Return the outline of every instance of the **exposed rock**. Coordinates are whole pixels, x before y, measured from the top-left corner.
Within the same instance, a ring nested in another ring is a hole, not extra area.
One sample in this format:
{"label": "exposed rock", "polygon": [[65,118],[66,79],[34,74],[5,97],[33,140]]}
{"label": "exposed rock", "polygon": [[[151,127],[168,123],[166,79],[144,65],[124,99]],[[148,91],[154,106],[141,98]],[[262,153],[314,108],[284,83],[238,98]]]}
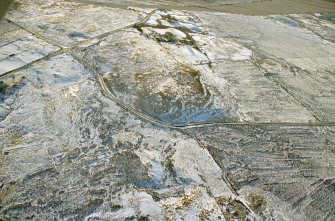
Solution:
{"label": "exposed rock", "polygon": [[177,0],[105,0],[67,0],[73,2],[81,2],[112,7],[124,8],[128,8],[129,5],[144,8],[159,8],[183,10],[205,11],[252,15],[265,15],[286,14],[309,13],[334,12],[335,3],[333,1],[321,0],[310,0],[308,4],[303,0]]}
{"label": "exposed rock", "polygon": [[296,21],[300,25],[305,27],[317,35],[318,35],[323,38],[334,43],[335,43],[335,33],[334,35],[335,29],[334,25],[335,21],[335,14],[333,13],[316,13],[314,14],[294,14],[290,15],[291,18]]}
{"label": "exposed rock", "polygon": [[[127,31],[115,33],[88,47],[82,47],[77,49],[85,61],[89,62],[103,76],[110,91],[114,92],[116,97],[126,104],[157,120],[174,125],[183,125],[208,122],[236,121],[269,122],[315,122],[316,118],[279,85],[264,76],[265,72],[252,60],[252,51],[232,41],[217,38],[214,34],[209,34],[195,18],[186,13],[169,11],[157,11],[149,17],[146,23],[136,25],[137,29],[143,32],[148,40],[135,31]],[[170,42],[166,40],[166,33],[171,33]],[[167,18],[171,25],[163,25],[167,22]],[[180,40],[183,36],[190,40]],[[175,27],[174,31],[169,31],[171,27]],[[200,66],[195,64],[208,63]],[[159,69],[162,65],[166,69]],[[148,45],[156,47],[145,47]],[[152,64],[153,60],[158,61]],[[239,65],[239,69],[234,68]],[[157,29],[156,32],[150,31]],[[178,34],[180,32],[185,35]]]}
{"label": "exposed rock", "polygon": [[[156,128],[131,116],[103,96],[92,74],[69,55],[63,54],[32,66],[27,70],[9,75],[2,80],[10,87],[9,82],[17,79],[18,88],[12,93],[5,92],[9,100],[14,100],[9,108],[11,112],[1,123],[1,169],[0,174],[5,175],[1,180],[2,184],[0,212],[2,218],[19,219],[27,219],[37,217],[41,219],[81,219],[85,217],[89,220],[97,218],[123,219],[135,217],[140,218],[160,219],[166,213],[172,217],[196,217],[205,211],[215,209],[216,213],[207,216],[223,216],[213,197],[209,195],[203,186],[207,186],[211,195],[225,197],[227,201],[235,196],[222,179],[221,171],[212,158],[193,138],[176,131]],[[165,193],[176,190],[186,193],[177,196]],[[186,171],[184,165],[195,165],[193,169]],[[211,165],[209,170],[198,170]],[[178,211],[170,209],[180,207]]]}
{"label": "exposed rock", "polygon": [[[267,219],[271,217],[278,221],[281,217],[285,217],[289,220],[321,220],[334,218],[335,205],[333,201],[334,195],[334,188],[333,176],[335,169],[333,162],[334,157],[334,130],[321,127],[265,126],[223,126],[219,127],[206,127],[192,130],[204,143],[215,160],[226,174],[232,185],[240,196],[245,199],[252,210],[262,219]],[[321,211],[328,211],[327,214]]]}
{"label": "exposed rock", "polygon": [[142,13],[131,10],[116,9],[99,6],[94,6],[85,4],[64,2],[64,0],[50,0],[46,1],[36,0],[30,0],[28,1],[19,1],[14,4],[14,9],[12,9],[8,16],[9,19],[33,31],[53,40],[55,43],[66,46],[72,46],[78,43],[108,32],[124,27],[128,25],[132,25],[140,20]]}
{"label": "exposed rock", "polygon": [[[116,98],[128,105],[155,119],[169,124],[180,125],[207,121],[220,120],[230,112],[234,110],[234,100],[228,98],[226,102],[222,101],[230,96],[224,80],[217,86],[213,86],[209,83],[212,79],[211,72],[201,67],[187,65],[179,63],[154,40],[149,39],[142,35],[136,30],[130,30],[128,31],[122,31],[111,35],[103,39],[99,42],[91,46],[77,48],[76,50],[84,60],[96,68],[99,74],[103,76],[106,85],[111,92],[115,94]],[[222,97],[215,94],[222,93]]]}
{"label": "exposed rock", "polygon": [[19,28],[15,25],[5,21],[0,22],[1,27],[0,36],[0,75],[4,74],[8,72],[34,61],[44,57],[55,51],[59,50],[59,48],[48,43],[42,40],[37,38],[28,32],[24,30]]}
{"label": "exposed rock", "polygon": [[[231,39],[252,49],[254,53],[253,63],[263,71],[267,79],[273,82],[309,111],[317,120],[325,122],[334,122],[335,100],[334,81],[335,65],[335,44],[325,40],[304,27],[291,25],[287,20],[291,21],[290,18],[283,19],[284,15],[280,17],[276,16],[263,17],[236,15],[228,15],[218,14],[210,16],[205,13],[197,13],[197,15],[207,28],[211,32],[226,39]],[[331,21],[323,21],[320,26],[325,28],[333,24]],[[309,119],[314,122],[307,113],[304,113],[305,119]],[[224,67],[219,67],[220,72],[224,71]],[[244,27],[236,30],[236,26]],[[289,113],[299,113],[294,110]],[[300,117],[294,116],[296,120]],[[289,121],[293,120],[291,116]]]}
{"label": "exposed rock", "polygon": [[[335,116],[334,65],[333,18],[332,14],[252,16],[172,10],[156,10],[131,7],[127,10],[89,4],[50,0],[17,1],[7,21],[0,22],[0,220],[239,220],[244,221],[273,220],[335,220],[334,179]],[[174,6],[178,7],[201,6],[203,1],[138,1],[138,4]],[[254,3],[269,6],[279,1]],[[133,0],[110,2],[123,5]],[[221,7],[218,1],[212,1],[212,6]]]}

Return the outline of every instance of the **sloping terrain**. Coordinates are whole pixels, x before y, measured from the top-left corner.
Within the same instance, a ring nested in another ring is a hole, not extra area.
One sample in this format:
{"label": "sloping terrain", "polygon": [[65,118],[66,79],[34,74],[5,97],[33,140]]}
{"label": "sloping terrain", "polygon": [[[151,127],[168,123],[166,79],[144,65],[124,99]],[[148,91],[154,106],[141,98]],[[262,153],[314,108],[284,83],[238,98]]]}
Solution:
{"label": "sloping terrain", "polygon": [[126,8],[129,6],[134,6],[144,8],[154,8],[167,9],[188,10],[203,11],[220,12],[250,15],[268,15],[279,14],[302,13],[325,13],[334,12],[335,8],[335,2],[331,0],[258,0],[67,0],[74,2],[82,2],[106,6],[122,8]]}
{"label": "sloping terrain", "polygon": [[[170,9],[115,8],[104,5],[52,0],[28,0],[17,2],[0,26],[0,220],[228,220],[335,220],[335,200],[335,69],[334,16],[330,13],[313,13],[259,16]],[[192,3],[202,4],[201,0]]]}

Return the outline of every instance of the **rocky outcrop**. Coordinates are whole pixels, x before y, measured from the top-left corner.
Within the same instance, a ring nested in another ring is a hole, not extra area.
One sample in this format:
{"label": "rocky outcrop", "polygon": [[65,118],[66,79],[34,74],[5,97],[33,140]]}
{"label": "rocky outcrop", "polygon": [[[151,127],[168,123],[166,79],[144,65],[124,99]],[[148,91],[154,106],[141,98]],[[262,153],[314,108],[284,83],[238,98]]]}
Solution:
{"label": "rocky outcrop", "polygon": [[0,220],[246,220],[334,220],[334,136],[335,132],[334,111],[334,43],[330,41],[332,20],[321,15],[255,16],[169,10],[116,9],[102,6],[54,1],[29,0],[18,2],[5,21],[0,24]]}

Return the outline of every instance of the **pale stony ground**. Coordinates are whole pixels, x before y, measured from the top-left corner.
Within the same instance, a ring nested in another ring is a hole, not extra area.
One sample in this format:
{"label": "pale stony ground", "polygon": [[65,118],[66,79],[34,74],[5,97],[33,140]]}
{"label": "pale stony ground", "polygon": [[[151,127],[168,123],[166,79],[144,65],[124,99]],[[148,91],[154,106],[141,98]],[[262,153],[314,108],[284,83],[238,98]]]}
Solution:
{"label": "pale stony ground", "polygon": [[222,12],[249,15],[269,15],[276,14],[309,13],[334,12],[335,4],[334,0],[256,0],[66,0],[72,2],[80,2],[91,3],[106,6],[122,8],[126,9],[129,5],[144,8],[161,8],[168,9],[189,10]]}
{"label": "pale stony ground", "polygon": [[17,2],[0,27],[0,220],[243,220],[335,220],[335,15],[330,13],[253,16],[207,12],[129,8],[125,9],[52,0],[28,0]]}

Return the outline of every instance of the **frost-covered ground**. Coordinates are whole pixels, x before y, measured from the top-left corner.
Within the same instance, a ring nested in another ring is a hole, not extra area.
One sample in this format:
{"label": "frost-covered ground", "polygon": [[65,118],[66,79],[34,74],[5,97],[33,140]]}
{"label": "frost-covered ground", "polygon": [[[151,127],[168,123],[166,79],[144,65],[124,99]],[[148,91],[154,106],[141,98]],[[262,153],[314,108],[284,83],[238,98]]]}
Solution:
{"label": "frost-covered ground", "polygon": [[315,13],[257,16],[171,9],[167,10],[132,7],[126,9],[114,8],[109,5],[78,3],[55,0],[26,0],[17,2],[0,27],[0,220],[300,220],[335,220],[335,179],[335,26],[333,13]]}
{"label": "frost-covered ground", "polygon": [[68,0],[66,1],[91,3],[105,6],[126,8],[129,6],[136,6],[144,8],[162,8],[166,9],[189,10],[204,11],[221,12],[242,14],[249,15],[265,15],[278,14],[303,13],[334,12],[334,1],[330,0],[254,0]]}

